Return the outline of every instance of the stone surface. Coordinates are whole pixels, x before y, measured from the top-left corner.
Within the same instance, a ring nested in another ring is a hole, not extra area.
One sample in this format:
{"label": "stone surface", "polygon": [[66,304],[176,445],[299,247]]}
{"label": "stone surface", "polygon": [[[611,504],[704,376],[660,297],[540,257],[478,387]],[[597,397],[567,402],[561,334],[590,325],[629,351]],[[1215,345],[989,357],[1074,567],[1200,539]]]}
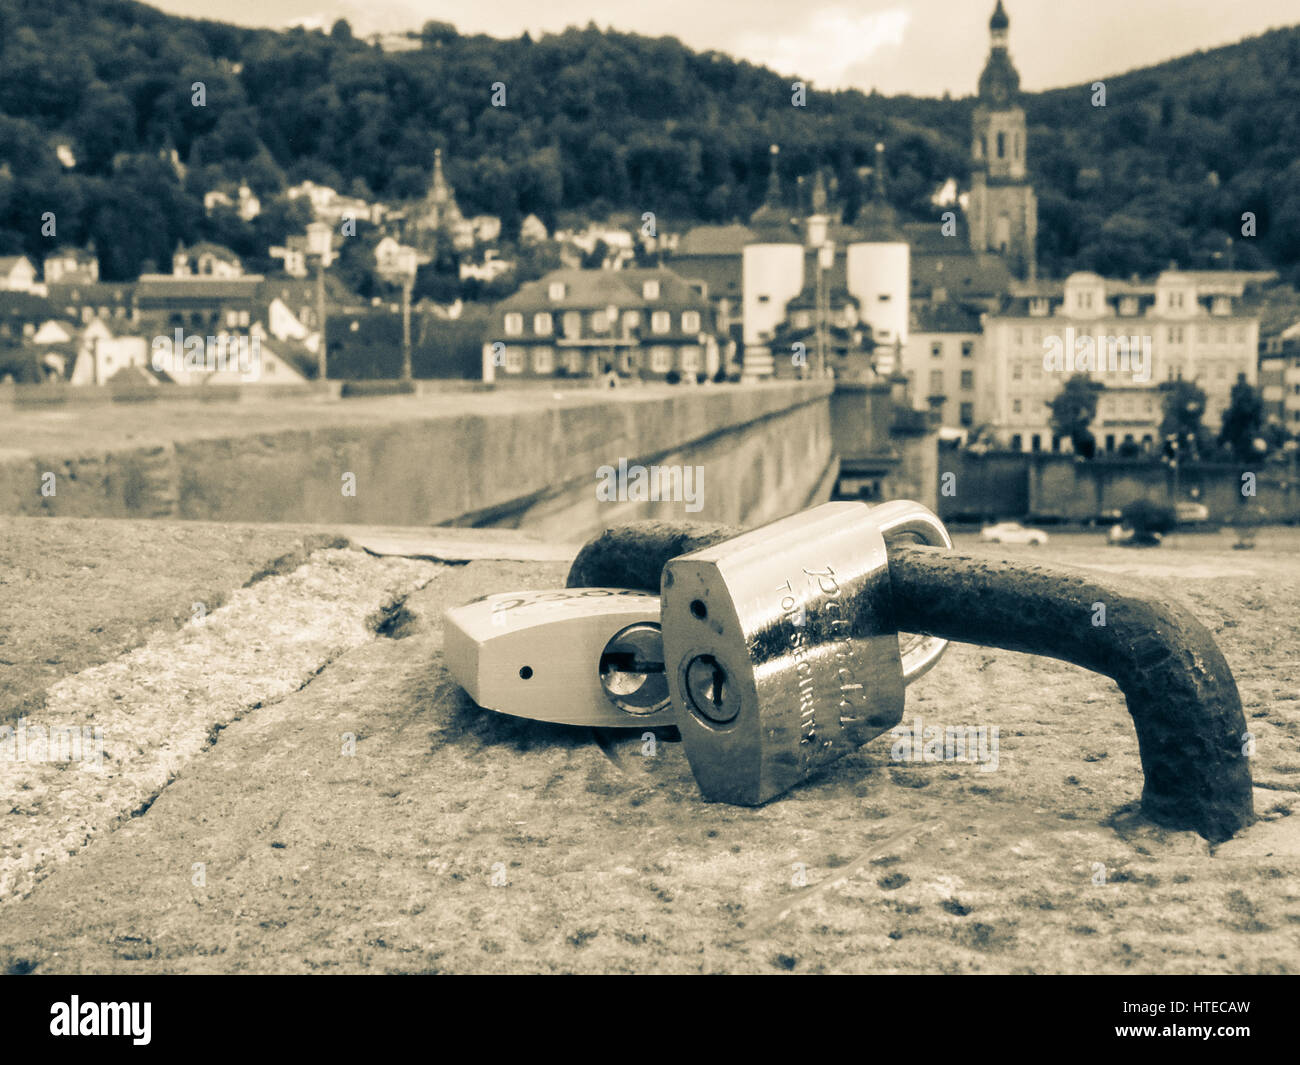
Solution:
{"label": "stone surface", "polygon": [[[1300,972],[1300,697],[1295,684],[1300,642],[1293,608],[1300,591],[1294,560],[1300,533],[1262,534],[1255,552],[1231,552],[1231,536],[1186,538],[1152,553],[1102,548],[1099,537],[1054,537],[1048,549],[987,549],[1136,574],[1184,601],[1214,633],[1237,680],[1254,741],[1257,824],[1218,848],[1192,833],[1156,829],[1136,813],[1142,778],[1133,728],[1114,683],[1066,663],[961,645],[910,691],[906,724],[998,727],[996,771],[972,762],[909,762],[883,736],[778,802],[753,810],[701,803],[679,744],[508,719],[473,707],[439,662],[441,610],[487,592],[562,585],[564,563],[479,562],[445,567],[392,614],[392,624],[333,659],[310,683],[237,719],[183,765],[146,811],[101,835],[17,902],[0,906],[0,960],[13,971],[934,972]],[[359,572],[387,561],[358,554]],[[344,753],[343,733],[356,735],[355,754]]]}

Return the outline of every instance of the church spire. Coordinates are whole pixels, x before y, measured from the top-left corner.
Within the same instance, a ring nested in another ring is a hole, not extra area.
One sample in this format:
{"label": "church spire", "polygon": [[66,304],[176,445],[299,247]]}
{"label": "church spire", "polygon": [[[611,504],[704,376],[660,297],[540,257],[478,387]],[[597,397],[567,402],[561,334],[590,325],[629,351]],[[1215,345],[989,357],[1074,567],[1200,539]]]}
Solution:
{"label": "church spire", "polygon": [[1019,75],[1010,58],[1008,48],[1009,19],[1001,0],[999,0],[990,20],[990,54],[979,80],[979,96],[981,100],[1004,106],[1012,102],[1018,94],[1020,82]]}

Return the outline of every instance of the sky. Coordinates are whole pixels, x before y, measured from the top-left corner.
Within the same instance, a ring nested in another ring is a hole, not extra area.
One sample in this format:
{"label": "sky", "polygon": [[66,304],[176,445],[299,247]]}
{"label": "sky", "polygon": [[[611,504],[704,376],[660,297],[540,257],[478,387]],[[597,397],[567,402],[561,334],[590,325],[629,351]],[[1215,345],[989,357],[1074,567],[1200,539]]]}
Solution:
{"label": "sky", "polygon": [[[594,21],[600,26],[652,36],[673,35],[697,50],[713,49],[763,64],[826,89],[845,87],[929,96],[972,94],[988,50],[988,21],[996,0],[476,0],[152,0],[152,5],[172,13],[275,29],[297,24],[328,26],[345,17],[357,34],[417,28],[429,19],[450,22],[463,32],[515,38],[526,29],[535,36]],[[1236,41],[1272,28],[1300,24],[1300,0],[1003,0],[1011,19],[1010,50],[1025,89],[1033,91],[1083,83]]]}

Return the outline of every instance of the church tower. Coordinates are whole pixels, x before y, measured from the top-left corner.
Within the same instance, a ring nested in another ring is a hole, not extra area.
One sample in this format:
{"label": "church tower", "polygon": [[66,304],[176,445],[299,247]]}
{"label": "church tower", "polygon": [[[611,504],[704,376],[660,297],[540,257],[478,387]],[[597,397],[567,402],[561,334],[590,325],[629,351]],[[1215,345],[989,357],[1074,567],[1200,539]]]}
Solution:
{"label": "church tower", "polygon": [[1016,276],[1034,278],[1036,271],[1037,203],[1026,169],[1026,125],[1024,109],[1019,105],[1019,76],[1008,54],[1009,17],[999,0],[990,21],[991,51],[979,81],[977,101],[973,116],[972,185],[967,210],[972,250],[978,253],[992,252],[1004,256]]}

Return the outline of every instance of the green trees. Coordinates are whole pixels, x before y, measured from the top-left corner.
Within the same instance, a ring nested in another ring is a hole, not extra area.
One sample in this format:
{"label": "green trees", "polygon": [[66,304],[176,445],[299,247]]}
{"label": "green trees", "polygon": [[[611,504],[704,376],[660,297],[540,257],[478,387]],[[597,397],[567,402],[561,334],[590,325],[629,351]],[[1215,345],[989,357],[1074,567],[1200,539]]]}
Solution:
{"label": "green trees", "polygon": [[[343,19],[326,32],[257,30],[172,17],[126,0],[50,0],[42,4],[6,5],[0,37],[0,161],[10,169],[0,189],[0,247],[42,256],[41,210],[57,212],[60,241],[79,241],[134,194],[112,193],[118,159],[175,150],[195,177],[163,205],[168,240],[213,237],[195,203],[213,186],[247,180],[264,201],[306,175],[344,191],[361,179],[375,196],[395,200],[417,197],[427,185],[434,147],[440,146],[463,209],[500,215],[509,234],[530,211],[546,219],[565,208],[646,211],[681,222],[744,218],[763,198],[770,143],[780,142],[782,180],[793,200],[797,175],[828,167],[850,220],[864,196],[858,170],[873,163],[875,141],[889,144],[889,196],[905,217],[936,222],[929,196],[949,178],[969,182],[970,100],[872,96],[853,90],[809,93],[806,108],[791,108],[789,78],[716,52],[695,53],[671,37],[653,39],[589,27],[529,39],[462,35],[449,23],[429,22],[417,34],[421,48],[387,53],[357,38]],[[1030,95],[1028,158],[1040,200],[1040,267],[1050,276],[1090,267],[1114,276],[1154,272],[1174,260],[1188,268],[1273,265],[1300,281],[1300,29],[1291,28],[1107,80],[1110,104],[1078,122],[1086,85]],[[129,277],[151,241],[136,238],[113,257],[106,278]],[[71,147],[77,165],[65,171],[52,152],[61,140]],[[506,107],[492,106],[492,85],[506,86]],[[1254,237],[1242,232],[1246,211],[1253,215]]]}
{"label": "green trees", "polygon": [[1048,404],[1051,410],[1050,421],[1054,434],[1070,438],[1075,453],[1085,458],[1091,458],[1095,453],[1095,439],[1089,427],[1095,418],[1101,385],[1086,374],[1080,373],[1073,375],[1066,381],[1061,390]]}
{"label": "green trees", "polygon": [[1261,452],[1257,442],[1262,443],[1263,405],[1260,393],[1246,381],[1244,375],[1240,375],[1231,392],[1229,406],[1223,416],[1218,441],[1219,445],[1229,450],[1234,458],[1240,461],[1246,461],[1260,456]]}
{"label": "green trees", "polygon": [[1184,459],[1197,459],[1206,449],[1206,430],[1202,424],[1207,398],[1205,392],[1193,382],[1181,379],[1161,383],[1163,417],[1160,427],[1161,438],[1176,443],[1177,452]]}

